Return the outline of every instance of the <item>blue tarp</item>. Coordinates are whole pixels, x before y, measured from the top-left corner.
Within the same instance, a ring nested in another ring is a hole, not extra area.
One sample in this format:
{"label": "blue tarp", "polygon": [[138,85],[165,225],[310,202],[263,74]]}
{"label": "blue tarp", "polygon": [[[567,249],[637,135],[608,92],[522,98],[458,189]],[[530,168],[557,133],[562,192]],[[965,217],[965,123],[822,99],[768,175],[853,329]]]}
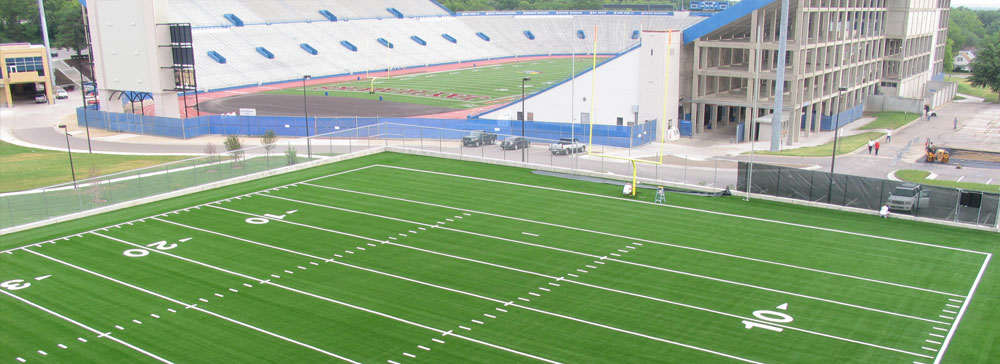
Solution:
{"label": "blue tarp", "polygon": [[[249,116],[210,115],[184,119],[88,110],[86,121],[81,107],[77,112],[78,125],[83,126],[89,122],[90,127],[119,132],[162,136],[183,139],[191,138],[207,134],[257,136],[271,130],[284,137],[303,137],[309,135],[335,133],[360,127],[360,131],[352,132],[332,137],[373,137],[395,139],[401,138],[446,139],[457,140],[471,130],[486,130],[502,135],[522,135],[522,121],[484,119],[366,118],[331,118],[311,117],[307,120],[303,117]],[[655,123],[650,122],[636,126],[594,125],[594,144],[621,147],[641,145],[656,139]],[[523,123],[524,133],[527,137],[547,140],[556,140],[574,135],[582,141],[589,135],[590,125],[529,121]]]}

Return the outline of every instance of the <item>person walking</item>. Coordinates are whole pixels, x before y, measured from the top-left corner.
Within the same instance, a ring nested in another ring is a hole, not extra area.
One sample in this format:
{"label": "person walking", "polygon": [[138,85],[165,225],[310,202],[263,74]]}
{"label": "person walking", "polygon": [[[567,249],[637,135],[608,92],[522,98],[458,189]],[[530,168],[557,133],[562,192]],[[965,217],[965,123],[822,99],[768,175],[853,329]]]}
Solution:
{"label": "person walking", "polygon": [[888,131],[886,137],[886,144],[888,144],[891,140],[892,133],[892,129],[888,129]]}
{"label": "person walking", "polygon": [[958,121],[956,116],[954,119],[954,130],[957,130],[957,127]]}
{"label": "person walking", "polygon": [[874,151],[876,156],[877,156],[880,148],[880,144],[877,140],[874,145]]}
{"label": "person walking", "polygon": [[869,154],[871,154],[873,150],[874,144],[874,142],[871,138],[868,143],[868,150]]}

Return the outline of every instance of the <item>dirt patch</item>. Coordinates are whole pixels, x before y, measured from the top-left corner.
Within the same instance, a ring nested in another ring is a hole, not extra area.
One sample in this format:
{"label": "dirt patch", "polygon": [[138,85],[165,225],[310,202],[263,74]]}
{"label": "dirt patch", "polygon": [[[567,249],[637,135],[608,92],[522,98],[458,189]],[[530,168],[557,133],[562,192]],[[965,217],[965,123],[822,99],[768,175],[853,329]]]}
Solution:
{"label": "dirt patch", "polygon": [[[354,116],[365,117],[406,117],[455,111],[455,109],[397,102],[327,96],[309,95],[306,99],[309,116],[324,117]],[[264,94],[247,94],[204,101],[199,104],[201,111],[208,113],[221,114],[236,112],[241,108],[255,108],[258,116],[303,116],[303,97],[298,95]]]}

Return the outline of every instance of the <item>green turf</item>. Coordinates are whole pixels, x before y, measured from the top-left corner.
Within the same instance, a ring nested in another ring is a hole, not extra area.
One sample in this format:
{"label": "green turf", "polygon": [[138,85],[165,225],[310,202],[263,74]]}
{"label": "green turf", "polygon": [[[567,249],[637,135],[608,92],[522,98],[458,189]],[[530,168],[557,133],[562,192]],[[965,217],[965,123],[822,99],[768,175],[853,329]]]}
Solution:
{"label": "green turf", "polygon": [[[2,334],[0,356],[8,361],[72,358],[93,362],[154,362],[146,356],[12,298],[13,294],[174,362],[319,362],[334,354],[362,362],[527,362],[529,354],[557,362],[617,363],[626,362],[737,363],[723,354],[766,363],[933,363],[934,352],[923,349],[935,327],[950,327],[940,315],[968,293],[986,257],[981,254],[883,239],[877,236],[993,253],[997,250],[995,233],[770,202],[669,194],[667,207],[618,198],[618,187],[530,174],[529,170],[457,161],[383,153],[5,236],[0,245],[6,249],[130,221],[124,224],[0,255],[3,280],[24,279],[32,286],[0,294]],[[1000,319],[996,264],[990,266],[947,352],[944,363],[985,363],[1000,354],[993,323]],[[781,333],[760,328],[746,329],[741,321],[759,310],[773,310],[785,303],[793,319]],[[315,178],[310,184],[275,187]],[[739,216],[786,221],[797,226]],[[807,225],[856,233],[813,229]]]}
{"label": "green turf", "polygon": [[884,129],[896,129],[913,121],[918,119],[919,115],[914,113],[892,112],[878,112],[880,113],[875,113],[876,119],[873,121],[859,128],[861,130]]}
{"label": "green turf", "polygon": [[977,87],[973,87],[966,78],[953,77],[949,76],[944,79],[948,82],[955,82],[958,88],[957,93],[983,98],[985,102],[989,103],[1000,102],[1000,94],[997,93],[985,88]]}
{"label": "green turf", "polygon": [[[539,91],[572,76],[573,62],[568,58],[547,59],[506,63],[439,72],[403,75],[387,77],[384,72],[370,75],[371,79],[356,81],[307,86],[307,92],[312,95],[322,96],[327,93],[331,96],[359,98],[377,100],[381,97],[386,101],[409,103],[458,109],[465,109],[504,103],[520,98],[522,78],[531,77],[530,81],[524,82],[527,95]],[[369,93],[374,79],[374,88],[387,88],[395,90],[414,90],[424,92],[419,95],[406,95],[401,93],[382,90],[373,94]],[[576,70],[578,74],[591,67],[593,60],[585,57],[581,57],[576,59]],[[302,87],[268,91],[268,93],[302,95]],[[351,91],[338,90],[339,87],[352,87]],[[462,95],[459,97],[446,97],[453,94]],[[599,57],[598,62],[604,61],[604,57]],[[472,99],[467,100],[461,99],[466,96]],[[432,96],[438,93],[442,95]]]}
{"label": "green turf", "polygon": [[[53,185],[72,181],[69,165],[69,157],[65,151],[61,152],[28,148],[0,141],[0,192],[18,191]],[[95,166],[99,176],[151,166],[191,157],[179,156],[147,156],[74,153],[73,157],[74,167],[77,179],[84,179],[90,177],[91,168]]]}
{"label": "green turf", "polygon": [[[851,153],[861,147],[867,145],[869,140],[879,138],[885,133],[877,132],[867,132],[865,133],[839,137],[839,145],[837,151],[838,155]],[[831,142],[816,146],[798,148],[783,150],[777,152],[763,151],[758,151],[754,153],[765,155],[774,155],[797,156],[809,157],[828,156],[832,154],[832,150],[833,142]]]}
{"label": "green turf", "polygon": [[895,172],[895,176],[902,180],[922,184],[958,188],[969,190],[989,192],[995,193],[1000,192],[1000,186],[988,184],[968,182],[961,182],[932,179],[928,179],[930,172],[921,170],[900,170]]}

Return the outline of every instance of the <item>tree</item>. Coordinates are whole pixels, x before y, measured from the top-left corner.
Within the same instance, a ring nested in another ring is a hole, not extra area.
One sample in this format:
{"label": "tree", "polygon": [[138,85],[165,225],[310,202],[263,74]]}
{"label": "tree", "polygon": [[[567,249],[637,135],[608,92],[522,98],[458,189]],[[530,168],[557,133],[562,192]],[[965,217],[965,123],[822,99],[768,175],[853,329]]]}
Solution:
{"label": "tree", "polygon": [[951,10],[949,17],[949,38],[955,41],[955,45],[959,50],[967,48],[976,48],[980,45],[982,37],[986,36],[985,28],[976,13],[977,12],[964,7],[960,7]]}
{"label": "tree", "polygon": [[91,190],[92,198],[91,202],[96,203],[104,203],[107,201],[102,197],[104,194],[104,186],[100,183],[103,182],[97,178],[101,175],[96,164],[92,164],[88,174],[88,178],[91,182]]}
{"label": "tree", "polygon": [[204,146],[203,150],[207,157],[208,166],[206,168],[207,173],[216,170],[211,168],[217,160],[217,147],[213,143],[209,142]]}
{"label": "tree", "polygon": [[[1000,32],[987,38],[983,44],[979,49],[976,57],[971,65],[971,75],[968,80],[972,86],[988,88],[995,93],[1000,93]],[[1000,102],[1000,97],[997,101]]]}
{"label": "tree", "polygon": [[[37,0],[0,0],[0,43],[25,42],[35,44],[43,44]],[[47,28],[50,40],[50,44],[53,48],[70,47],[76,47],[76,33],[82,26],[82,10],[79,1],[69,0],[44,0]]]}
{"label": "tree", "polygon": [[269,162],[269,155],[272,150],[276,147],[275,144],[278,139],[277,135],[272,129],[268,129],[264,134],[260,136],[260,140],[266,152],[267,161],[268,169],[270,169]]}
{"label": "tree", "polygon": [[287,164],[288,166],[295,164],[297,161],[297,151],[296,149],[289,146],[286,150],[285,153]]}
{"label": "tree", "polygon": [[242,160],[244,153],[242,149],[242,141],[238,135],[227,135],[224,141],[224,145],[228,152],[231,156],[234,167],[242,165]]}

